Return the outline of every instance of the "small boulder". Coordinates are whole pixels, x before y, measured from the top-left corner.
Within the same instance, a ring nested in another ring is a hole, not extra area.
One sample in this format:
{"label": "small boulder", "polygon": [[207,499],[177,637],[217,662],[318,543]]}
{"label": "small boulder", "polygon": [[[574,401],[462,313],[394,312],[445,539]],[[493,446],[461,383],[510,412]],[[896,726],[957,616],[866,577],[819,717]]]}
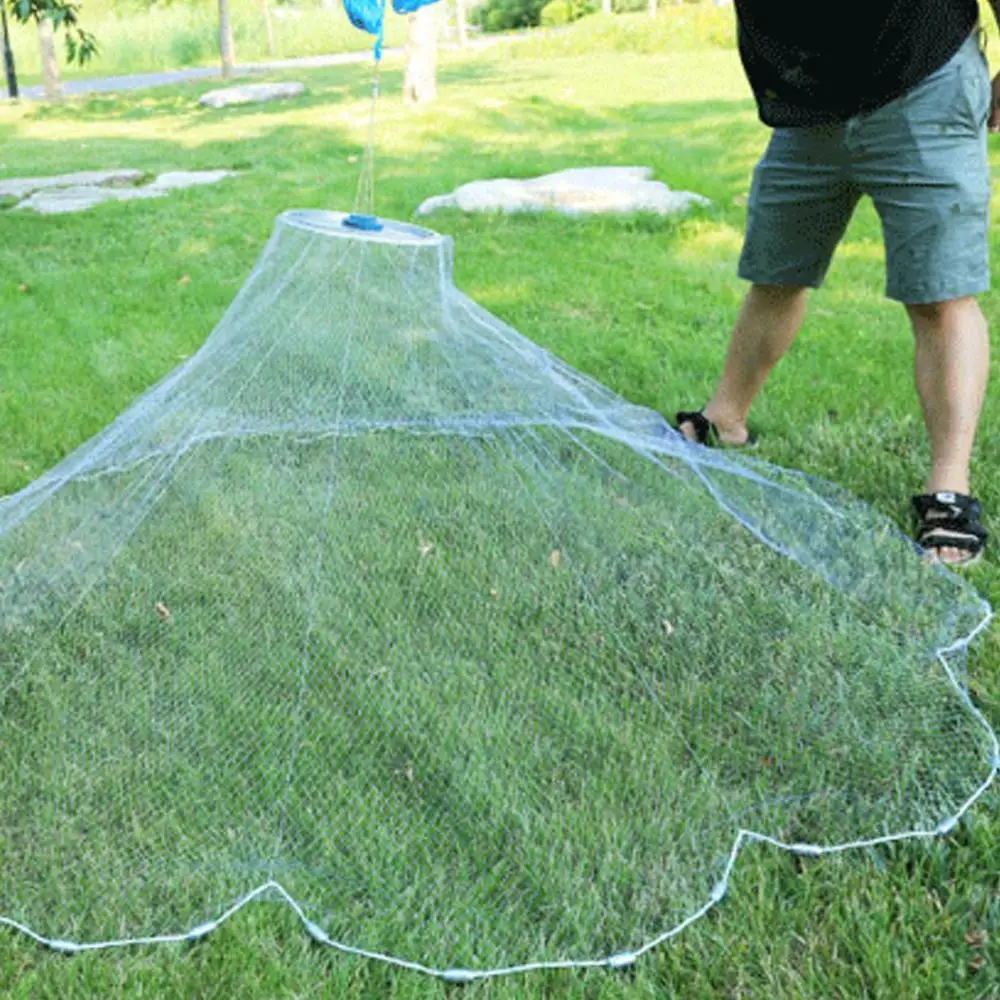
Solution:
{"label": "small boulder", "polygon": [[592,167],[571,169],[540,177],[522,180],[505,178],[470,182],[445,195],[429,198],[418,207],[418,214],[426,215],[443,208],[457,208],[466,212],[499,212],[510,213],[555,211],[572,216],[591,214],[644,212],[671,214],[685,211],[693,205],[708,205],[708,199],[690,192],[673,191],[664,183],[652,180],[653,170],[647,167]]}
{"label": "small boulder", "polygon": [[119,188],[91,186],[74,186],[62,188],[49,188],[36,191],[16,207],[20,210],[32,210],[43,215],[52,215],[73,213],[87,210],[100,203],[113,200],[124,201],[164,197],[166,191],[155,191],[148,187],[135,188],[131,187]]}
{"label": "small boulder", "polygon": [[199,186],[214,184],[228,177],[235,175],[233,171],[225,170],[210,170],[206,171],[173,171],[160,174],[146,189],[150,190],[164,192]]}
{"label": "small boulder", "polygon": [[[4,183],[9,191],[21,192],[27,195],[15,206],[21,210],[32,210],[45,216],[85,211],[106,201],[126,201],[161,198],[176,190],[217,183],[235,174],[232,170],[176,171],[162,173],[151,182],[140,187],[133,182],[144,176],[140,171],[120,170],[97,173],[67,175],[51,178],[12,180]],[[89,180],[89,183],[69,183],[75,179]]]}
{"label": "small boulder", "polygon": [[56,188],[85,187],[113,184],[134,184],[142,179],[143,172],[137,169],[118,169],[102,171],[86,171],[46,177],[22,178],[14,178],[0,181],[0,197],[24,198],[37,191]]}
{"label": "small boulder", "polygon": [[214,90],[202,95],[199,101],[201,105],[217,109],[223,107],[265,102],[296,97],[306,92],[304,85],[299,82],[284,82],[282,83],[255,83]]}

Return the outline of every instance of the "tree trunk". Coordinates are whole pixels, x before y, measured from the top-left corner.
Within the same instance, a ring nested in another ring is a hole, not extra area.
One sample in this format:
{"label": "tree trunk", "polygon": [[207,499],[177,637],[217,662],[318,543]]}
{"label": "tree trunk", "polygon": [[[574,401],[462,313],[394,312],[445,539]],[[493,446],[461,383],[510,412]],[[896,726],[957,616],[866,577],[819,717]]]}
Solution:
{"label": "tree trunk", "polygon": [[458,38],[458,43],[461,48],[467,47],[468,43],[467,18],[466,15],[466,0],[455,0],[456,4],[456,23]]}
{"label": "tree trunk", "polygon": [[409,16],[408,35],[406,45],[403,95],[405,104],[423,104],[436,100],[437,26],[435,5],[425,5]]}
{"label": "tree trunk", "polygon": [[609,15],[613,13],[612,0],[602,0],[602,12]]}
{"label": "tree trunk", "polygon": [[2,54],[8,97],[13,100],[19,99],[19,90],[15,67],[14,57],[10,44],[9,30],[5,4],[6,0],[0,0],[0,44],[3,50]]}
{"label": "tree trunk", "polygon": [[63,95],[59,65],[56,49],[53,27],[51,19],[43,16],[38,21],[38,31],[44,86],[45,99],[53,102],[62,100]]}
{"label": "tree trunk", "polygon": [[229,78],[234,74],[235,55],[229,4],[229,0],[219,0],[219,27],[220,53],[222,65],[222,78]]}
{"label": "tree trunk", "polygon": [[275,46],[269,0],[261,0],[264,19],[265,23],[268,53],[271,57],[275,55]]}
{"label": "tree trunk", "polygon": [[648,0],[648,8],[649,16],[655,18],[657,13],[657,0]]}

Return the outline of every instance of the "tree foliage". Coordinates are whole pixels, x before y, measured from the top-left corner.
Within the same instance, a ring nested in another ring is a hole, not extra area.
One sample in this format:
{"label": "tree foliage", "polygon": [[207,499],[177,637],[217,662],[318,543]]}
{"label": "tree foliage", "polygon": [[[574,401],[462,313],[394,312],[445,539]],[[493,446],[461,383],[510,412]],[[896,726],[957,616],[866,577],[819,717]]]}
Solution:
{"label": "tree foliage", "polygon": [[62,30],[65,41],[67,58],[70,63],[84,64],[99,52],[96,37],[79,25],[80,4],[71,0],[0,0],[0,4],[6,2],[13,19],[25,23],[33,20],[39,22],[43,19],[49,19],[55,31]]}
{"label": "tree foliage", "polygon": [[487,0],[487,2],[472,10],[471,19],[486,31],[505,31],[537,26],[540,22],[540,13],[548,0]]}
{"label": "tree foliage", "polygon": [[[487,0],[487,2],[476,8],[471,13],[470,18],[488,32],[513,30],[534,27],[542,23],[542,11],[547,7],[554,7],[545,20],[547,27],[555,23],[560,24],[575,20],[596,8],[596,0],[565,0],[565,10],[556,15],[557,21],[553,22],[555,7],[547,0]],[[565,13],[565,21],[561,18]]]}

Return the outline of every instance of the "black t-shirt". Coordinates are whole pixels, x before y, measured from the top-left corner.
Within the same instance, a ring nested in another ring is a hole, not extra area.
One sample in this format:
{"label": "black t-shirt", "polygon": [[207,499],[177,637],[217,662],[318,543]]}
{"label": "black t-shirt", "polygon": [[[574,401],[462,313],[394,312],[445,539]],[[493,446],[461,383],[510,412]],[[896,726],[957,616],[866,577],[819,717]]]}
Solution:
{"label": "black t-shirt", "polygon": [[978,23],[978,0],[740,0],[735,0],[741,56],[764,122],[773,126],[798,126],[838,122],[877,108],[901,95],[946,63],[957,51]]}

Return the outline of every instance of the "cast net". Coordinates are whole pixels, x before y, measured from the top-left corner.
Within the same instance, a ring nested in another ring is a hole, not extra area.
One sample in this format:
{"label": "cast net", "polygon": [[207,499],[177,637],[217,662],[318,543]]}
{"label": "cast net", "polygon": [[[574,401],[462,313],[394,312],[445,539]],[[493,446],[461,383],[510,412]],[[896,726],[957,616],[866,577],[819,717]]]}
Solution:
{"label": "cast net", "polygon": [[0,505],[0,911],[5,921],[64,949],[205,933],[247,899],[278,898],[292,904],[317,939],[464,977],[526,963],[630,961],[721,898],[742,847],[761,838],[807,853],[949,830],[996,776],[998,742],[966,692],[961,656],[990,609],[957,577],[929,564],[888,520],[832,486],[743,457],[686,444],[657,414],[634,406],[559,361],[460,294],[452,284],[450,241],[426,230],[390,223],[381,232],[358,232],[330,212],[285,213],[256,268],[204,347],[58,467]]}

